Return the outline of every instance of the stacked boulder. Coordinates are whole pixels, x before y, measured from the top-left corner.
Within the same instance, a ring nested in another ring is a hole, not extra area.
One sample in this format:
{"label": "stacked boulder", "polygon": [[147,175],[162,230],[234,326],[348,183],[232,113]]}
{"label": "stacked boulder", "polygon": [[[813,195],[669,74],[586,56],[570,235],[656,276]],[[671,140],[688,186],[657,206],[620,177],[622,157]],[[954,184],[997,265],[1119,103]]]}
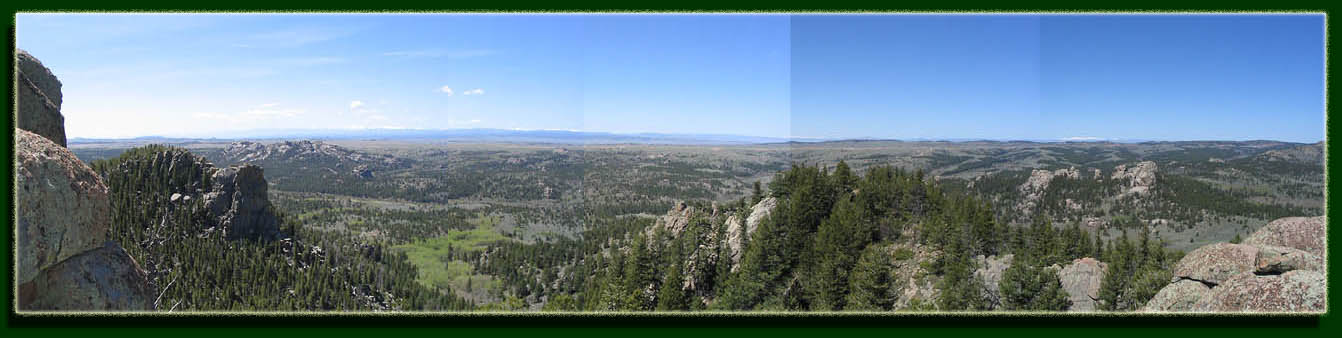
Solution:
{"label": "stacked boulder", "polygon": [[1320,312],[1326,311],[1325,240],[1326,219],[1321,216],[1283,218],[1271,222],[1251,235],[1240,244],[1218,243],[1198,248],[1179,261],[1174,270],[1174,280],[1153,297],[1141,310],[1148,312]]}
{"label": "stacked boulder", "polygon": [[146,274],[118,243],[109,241],[110,209],[107,187],[97,174],[65,148],[63,118],[60,114],[60,83],[47,68],[26,52],[19,50],[18,60],[19,128],[15,130],[14,166],[16,186],[18,248],[17,257],[19,292],[18,307],[22,310],[150,310],[154,307],[151,289]]}

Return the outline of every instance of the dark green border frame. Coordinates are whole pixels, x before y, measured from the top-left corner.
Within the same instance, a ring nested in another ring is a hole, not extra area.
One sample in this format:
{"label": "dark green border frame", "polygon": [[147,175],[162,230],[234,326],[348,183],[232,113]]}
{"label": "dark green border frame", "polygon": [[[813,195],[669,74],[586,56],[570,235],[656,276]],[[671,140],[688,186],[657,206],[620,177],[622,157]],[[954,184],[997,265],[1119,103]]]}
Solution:
{"label": "dark green border frame", "polygon": [[[182,336],[295,335],[346,336],[434,334],[560,336],[676,336],[727,335],[814,336],[920,335],[1033,336],[1042,333],[1076,336],[1112,336],[1127,337],[1151,335],[1212,336],[1342,336],[1342,323],[1335,314],[1311,315],[1226,314],[1208,315],[943,313],[890,315],[865,313],[584,313],[399,313],[395,314],[277,313],[137,314],[73,315],[63,314],[19,315],[12,311],[12,292],[5,292],[6,315],[1,320],[6,336],[69,335],[142,335],[151,334]],[[307,11],[444,12],[675,12],[909,12],[1182,12],[1330,12],[1333,6],[1310,2],[1277,1],[1266,4],[1217,2],[1190,5],[1159,1],[1125,1],[1121,5],[1077,3],[1084,7],[1068,8],[1051,5],[1013,6],[985,1],[981,3],[872,4],[844,1],[830,1],[781,7],[779,2],[732,4],[714,1],[688,1],[651,6],[639,3],[593,3],[577,4],[529,3],[485,3],[479,8],[388,7],[374,8],[358,3],[311,3],[284,6],[271,2],[247,0],[220,4],[138,3],[88,3],[77,5],[31,2],[24,4],[7,4],[8,34],[3,49],[11,52],[15,43],[13,13],[61,11],[223,11],[281,12]],[[5,234],[12,234],[12,191],[0,196],[4,203]],[[12,271],[12,241],[8,239],[0,257]],[[13,81],[6,72],[6,105],[13,110]],[[1327,27],[1327,49],[1331,51],[1333,36],[1331,26]],[[11,290],[9,275],[0,282],[0,289]],[[13,138],[12,119],[5,119],[7,135]],[[12,165],[0,167],[2,172],[13,179]],[[2,148],[5,158],[12,158],[12,144]],[[1333,123],[1327,123],[1325,140],[1331,139]],[[1329,273],[1329,285],[1339,285],[1333,274]],[[1328,177],[1337,171],[1327,161]],[[1328,184],[1326,194],[1335,193],[1335,186]],[[1329,219],[1335,218],[1330,208],[1324,207]],[[401,4],[384,1],[376,4],[390,6]],[[1333,69],[1325,64],[1329,79]],[[1336,236],[1329,231],[1329,243]],[[1334,157],[1330,146],[1327,158]],[[387,332],[389,327],[404,328]]]}

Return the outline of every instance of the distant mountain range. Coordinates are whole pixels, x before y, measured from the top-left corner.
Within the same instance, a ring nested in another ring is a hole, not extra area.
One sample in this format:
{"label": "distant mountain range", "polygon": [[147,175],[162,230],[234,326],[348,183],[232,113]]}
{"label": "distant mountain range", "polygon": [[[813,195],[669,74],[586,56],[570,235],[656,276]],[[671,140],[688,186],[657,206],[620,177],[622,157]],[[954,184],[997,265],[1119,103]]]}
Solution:
{"label": "distant mountain range", "polygon": [[215,137],[203,138],[147,136],[131,138],[72,138],[69,142],[74,144],[121,143],[186,143],[243,140],[308,139],[327,140],[349,140],[353,139],[472,143],[546,143],[569,144],[669,144],[673,145],[746,144],[758,144],[796,142],[863,141],[900,141],[923,142],[933,141],[956,142],[1034,142],[1039,143],[1084,142],[1133,143],[1153,142],[1151,140],[1083,138],[1004,140],[994,140],[979,138],[948,138],[940,139],[924,138],[896,139],[867,137],[849,138],[773,137],[715,134],[629,133],[621,133],[563,130],[460,129],[267,129],[238,132],[230,137]]}

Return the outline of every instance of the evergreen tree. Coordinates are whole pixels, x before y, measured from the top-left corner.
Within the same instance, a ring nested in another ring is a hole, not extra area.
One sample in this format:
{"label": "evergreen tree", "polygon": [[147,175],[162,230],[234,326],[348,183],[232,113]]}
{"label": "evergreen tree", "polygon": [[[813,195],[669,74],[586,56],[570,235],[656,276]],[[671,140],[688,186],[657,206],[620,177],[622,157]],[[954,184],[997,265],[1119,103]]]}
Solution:
{"label": "evergreen tree", "polygon": [[849,292],[846,297],[845,310],[872,311],[886,311],[891,309],[896,297],[892,274],[894,269],[891,258],[886,253],[886,249],[880,246],[872,245],[863,250],[860,258],[853,269],[850,281]]}

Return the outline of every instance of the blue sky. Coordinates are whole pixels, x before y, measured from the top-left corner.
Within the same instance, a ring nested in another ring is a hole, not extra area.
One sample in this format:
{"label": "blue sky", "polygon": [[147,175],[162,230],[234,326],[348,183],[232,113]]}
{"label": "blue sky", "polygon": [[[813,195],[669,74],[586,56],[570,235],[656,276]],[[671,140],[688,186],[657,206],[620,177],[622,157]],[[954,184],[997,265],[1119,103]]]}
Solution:
{"label": "blue sky", "polygon": [[1270,139],[1311,142],[1323,139],[1323,16],[1161,16],[889,15],[885,16],[679,15],[22,15],[17,16],[17,44],[42,60],[63,81],[67,133],[72,137],[217,136],[252,129],[385,128],[482,128],[726,134],[781,137],[822,137],[1042,139],[1083,138],[1162,139]]}

